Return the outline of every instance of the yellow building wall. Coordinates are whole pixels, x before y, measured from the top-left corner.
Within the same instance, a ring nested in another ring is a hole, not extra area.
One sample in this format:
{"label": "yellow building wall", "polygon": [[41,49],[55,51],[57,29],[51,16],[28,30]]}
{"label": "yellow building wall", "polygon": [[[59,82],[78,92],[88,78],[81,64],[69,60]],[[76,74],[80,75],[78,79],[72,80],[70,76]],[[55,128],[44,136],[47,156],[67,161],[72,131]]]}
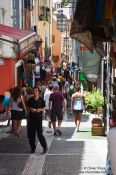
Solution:
{"label": "yellow building wall", "polygon": [[54,57],[59,56],[59,60],[57,64],[56,65],[57,68],[60,64],[61,62],[61,32],[57,30],[57,21],[56,20],[52,18],[52,33],[55,38],[55,42],[52,46],[52,57],[54,61]]}

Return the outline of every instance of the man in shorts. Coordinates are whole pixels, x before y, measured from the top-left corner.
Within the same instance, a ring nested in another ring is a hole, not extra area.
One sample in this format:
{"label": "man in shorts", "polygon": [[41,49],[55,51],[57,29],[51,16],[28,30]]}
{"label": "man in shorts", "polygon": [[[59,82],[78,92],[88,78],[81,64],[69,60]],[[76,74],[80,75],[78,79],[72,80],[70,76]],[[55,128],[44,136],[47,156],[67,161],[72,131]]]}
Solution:
{"label": "man in shorts", "polygon": [[[65,102],[64,97],[62,92],[59,92],[59,87],[56,83],[56,85],[54,85],[53,93],[51,95],[50,93],[49,104],[49,112],[51,108],[51,110],[50,114],[52,125],[53,125],[54,133],[55,136],[60,135],[62,134],[60,130],[60,127],[62,123],[63,117],[62,113],[64,108],[64,112],[65,110]],[[56,121],[58,121],[58,127],[56,127]]]}

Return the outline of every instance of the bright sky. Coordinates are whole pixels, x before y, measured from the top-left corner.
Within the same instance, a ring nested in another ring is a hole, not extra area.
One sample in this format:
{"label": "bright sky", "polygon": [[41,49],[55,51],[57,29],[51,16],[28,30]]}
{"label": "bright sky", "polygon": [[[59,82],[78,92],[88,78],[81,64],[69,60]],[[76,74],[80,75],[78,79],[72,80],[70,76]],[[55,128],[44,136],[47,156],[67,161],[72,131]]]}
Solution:
{"label": "bright sky", "polygon": [[53,2],[54,3],[62,0],[52,0]]}

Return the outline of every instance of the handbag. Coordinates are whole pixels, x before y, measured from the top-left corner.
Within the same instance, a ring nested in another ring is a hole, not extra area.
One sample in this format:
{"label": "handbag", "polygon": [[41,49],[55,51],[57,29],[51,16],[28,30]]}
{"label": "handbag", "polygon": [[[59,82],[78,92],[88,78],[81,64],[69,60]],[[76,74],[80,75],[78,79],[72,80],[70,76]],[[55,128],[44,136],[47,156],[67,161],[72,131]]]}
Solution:
{"label": "handbag", "polygon": [[9,111],[5,112],[4,112],[0,114],[0,121],[3,122],[9,120],[11,117],[11,112]]}

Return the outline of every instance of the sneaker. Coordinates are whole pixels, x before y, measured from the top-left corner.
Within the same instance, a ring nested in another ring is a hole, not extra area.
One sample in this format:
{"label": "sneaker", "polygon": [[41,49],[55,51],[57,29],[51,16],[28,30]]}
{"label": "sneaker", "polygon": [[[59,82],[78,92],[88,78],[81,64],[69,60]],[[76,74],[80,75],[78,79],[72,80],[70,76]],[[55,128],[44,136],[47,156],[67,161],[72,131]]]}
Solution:
{"label": "sneaker", "polygon": [[48,122],[48,127],[51,128],[51,121]]}
{"label": "sneaker", "polygon": [[58,129],[57,128],[57,133],[60,135],[62,135],[62,132]]}
{"label": "sneaker", "polygon": [[54,136],[57,136],[58,135],[56,130],[54,133]]}
{"label": "sneaker", "polygon": [[79,132],[79,128],[76,128],[76,132]]}

